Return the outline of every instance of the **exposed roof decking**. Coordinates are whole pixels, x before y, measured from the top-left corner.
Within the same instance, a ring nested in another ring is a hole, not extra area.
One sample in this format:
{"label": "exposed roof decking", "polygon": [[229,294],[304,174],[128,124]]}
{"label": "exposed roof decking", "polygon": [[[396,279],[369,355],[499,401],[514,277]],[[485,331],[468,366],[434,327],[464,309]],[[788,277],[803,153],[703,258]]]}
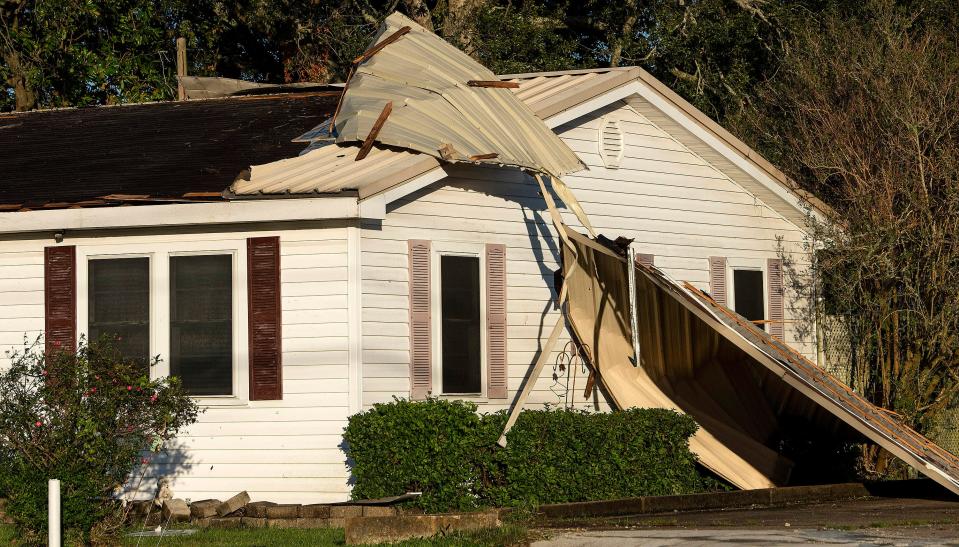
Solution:
{"label": "exposed roof decking", "polygon": [[327,119],[335,107],[337,93],[310,92],[203,100],[0,114],[0,147],[5,151],[0,166],[0,210],[41,209],[127,204],[222,200],[221,194],[249,164],[262,164],[297,155],[304,147],[290,139]]}

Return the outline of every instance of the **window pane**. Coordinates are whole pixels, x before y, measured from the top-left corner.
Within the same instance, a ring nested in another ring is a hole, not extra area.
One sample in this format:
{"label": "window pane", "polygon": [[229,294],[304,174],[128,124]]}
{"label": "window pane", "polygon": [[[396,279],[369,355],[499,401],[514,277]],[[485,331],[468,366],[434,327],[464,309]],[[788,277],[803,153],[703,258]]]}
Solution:
{"label": "window pane", "polygon": [[149,298],[149,258],[102,259],[90,260],[88,264],[88,335],[91,342],[105,336],[116,338],[116,345],[124,357],[146,364],[150,361]]}
{"label": "window pane", "polygon": [[441,256],[442,345],[442,393],[481,393],[480,302],[479,263],[478,257]]}
{"label": "window pane", "polygon": [[[758,270],[734,270],[734,281],[735,311],[751,321],[761,321],[765,319],[764,293],[763,282],[763,272]],[[765,324],[758,325],[765,329]]]}
{"label": "window pane", "polygon": [[233,340],[232,323],[232,255],[205,255],[200,256],[178,256],[170,258],[171,304],[170,359],[171,374],[179,376],[187,392],[193,395],[232,395],[233,378],[232,347]]}

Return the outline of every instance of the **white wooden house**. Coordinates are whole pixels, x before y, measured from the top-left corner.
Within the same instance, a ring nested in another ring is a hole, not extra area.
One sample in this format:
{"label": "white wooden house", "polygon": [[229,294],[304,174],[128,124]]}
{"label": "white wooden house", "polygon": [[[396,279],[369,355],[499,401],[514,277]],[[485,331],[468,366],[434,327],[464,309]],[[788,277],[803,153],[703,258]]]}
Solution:
{"label": "white wooden house", "polygon": [[[411,291],[427,290],[430,374],[418,384],[433,396],[469,399],[486,412],[509,407],[557,315],[552,292],[558,242],[536,183],[516,169],[444,164],[428,156],[376,148],[362,162],[354,162],[355,149],[332,145],[285,160],[272,159],[237,180],[225,200],[204,194],[211,202],[159,202],[147,196],[118,196],[96,203],[78,203],[55,193],[44,203],[24,204],[14,189],[4,196],[7,211],[0,212],[0,345],[7,350],[44,331],[69,345],[80,337],[123,327],[140,350],[163,359],[155,374],[179,372],[207,411],[175,444],[170,460],[155,465],[157,475],[172,475],[178,497],[225,497],[246,488],[254,499],[296,502],[342,501],[350,491],[341,434],[349,415],[396,397],[424,396],[411,382]],[[783,337],[811,355],[810,341],[798,339],[782,298],[770,298],[770,266],[778,257],[779,242],[802,263],[806,205],[779,171],[640,68],[624,68],[501,76],[520,85],[514,91],[587,166],[564,178],[599,232],[635,238],[635,247],[671,276],[708,290],[722,278],[727,293],[712,293],[751,319],[785,318]],[[602,393],[583,394],[584,371],[573,367],[540,377],[528,406],[546,403],[605,408]],[[0,137],[12,124],[27,127],[48,115],[66,123],[86,110],[0,116]],[[110,117],[161,106],[101,108]],[[505,306],[505,338],[492,331],[500,321],[491,306]],[[41,146],[23,129],[14,136],[22,147]],[[233,106],[240,99],[215,99],[196,103]],[[51,163],[71,150],[43,150]],[[443,300],[470,303],[444,308]],[[233,174],[263,158],[251,158]],[[58,184],[71,188],[67,175]]]}

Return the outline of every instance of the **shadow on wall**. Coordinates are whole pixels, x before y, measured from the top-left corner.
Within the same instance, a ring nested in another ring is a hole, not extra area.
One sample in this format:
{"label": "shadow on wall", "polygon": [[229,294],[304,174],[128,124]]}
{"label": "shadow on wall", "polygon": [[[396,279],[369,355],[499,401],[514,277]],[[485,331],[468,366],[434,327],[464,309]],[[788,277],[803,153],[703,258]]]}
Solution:
{"label": "shadow on wall", "polygon": [[[549,289],[549,297],[538,312],[537,331],[537,346],[530,359],[529,366],[538,359],[542,351],[542,345],[553,325],[550,313],[559,313],[556,303],[555,271],[548,265],[560,263],[558,239],[553,233],[546,203],[532,177],[513,168],[502,168],[490,166],[453,166],[447,168],[450,177],[426,187],[387,206],[387,215],[414,201],[424,198],[444,188],[453,188],[494,197],[518,205],[521,216],[516,218],[516,222],[522,222],[529,242],[529,248],[533,255],[541,282]],[[552,391],[557,397],[556,404],[561,406],[577,399],[581,402],[584,396],[572,392],[572,386],[569,381],[570,367],[566,364],[561,370],[557,364]],[[602,402],[609,404],[610,399],[596,382],[590,391],[592,409],[599,410]],[[497,234],[517,235],[499,227],[512,225],[489,221],[485,226],[489,241],[495,241]],[[515,404],[515,399],[527,382],[532,381],[527,370],[521,383],[509,404]],[[364,221],[364,229],[382,230],[382,223]],[[566,206],[558,196],[553,196],[559,208]],[[504,204],[503,211],[514,211],[516,207]]]}
{"label": "shadow on wall", "polygon": [[[124,494],[128,500],[137,500],[154,499],[158,493],[160,480],[166,478],[171,479],[171,486],[173,490],[173,497],[177,497],[176,492],[176,479],[189,475],[193,477],[198,476],[202,465],[196,461],[185,443],[179,439],[172,439],[165,444],[160,452],[144,451],[141,455],[141,459],[124,488]],[[209,470],[214,471],[214,465],[208,465]]]}

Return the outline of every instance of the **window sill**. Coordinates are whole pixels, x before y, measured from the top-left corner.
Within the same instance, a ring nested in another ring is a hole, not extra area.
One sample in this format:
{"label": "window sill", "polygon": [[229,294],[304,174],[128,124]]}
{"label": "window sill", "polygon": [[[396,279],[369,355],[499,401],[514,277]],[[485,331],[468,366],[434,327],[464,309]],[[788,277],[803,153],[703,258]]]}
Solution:
{"label": "window sill", "polygon": [[445,400],[462,400],[477,403],[488,403],[489,401],[488,397],[484,394],[440,394],[435,397]]}
{"label": "window sill", "polygon": [[249,402],[234,396],[194,396],[196,397],[191,397],[196,404],[201,407],[249,407]]}

